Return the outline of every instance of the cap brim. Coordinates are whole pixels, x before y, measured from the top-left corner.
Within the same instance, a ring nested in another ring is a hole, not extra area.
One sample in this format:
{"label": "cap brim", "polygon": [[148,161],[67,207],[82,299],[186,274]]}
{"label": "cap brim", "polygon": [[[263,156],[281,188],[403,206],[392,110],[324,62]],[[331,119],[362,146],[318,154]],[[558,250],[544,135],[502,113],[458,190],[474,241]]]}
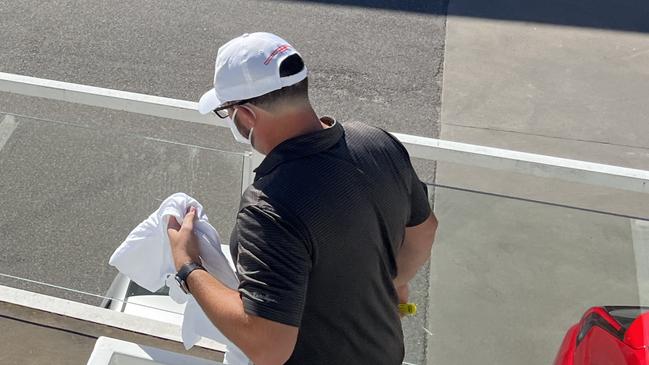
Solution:
{"label": "cap brim", "polygon": [[216,94],[214,89],[211,89],[204,94],[200,99],[198,103],[198,111],[202,114],[207,114],[211,112],[219,106],[222,105]]}

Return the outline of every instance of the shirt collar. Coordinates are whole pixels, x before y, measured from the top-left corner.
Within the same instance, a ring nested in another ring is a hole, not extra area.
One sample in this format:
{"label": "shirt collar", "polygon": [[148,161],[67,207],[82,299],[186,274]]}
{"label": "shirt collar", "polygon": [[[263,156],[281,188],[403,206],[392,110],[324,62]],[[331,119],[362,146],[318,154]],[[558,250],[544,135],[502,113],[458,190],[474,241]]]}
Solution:
{"label": "shirt collar", "polygon": [[327,150],[336,144],[344,135],[344,131],[341,125],[332,118],[326,116],[319,119],[325,124],[331,126],[318,131],[302,135],[289,139],[279,144],[269,153],[258,167],[254,171],[256,174],[255,181],[271,172],[273,169],[282,163],[292,160],[301,158]]}

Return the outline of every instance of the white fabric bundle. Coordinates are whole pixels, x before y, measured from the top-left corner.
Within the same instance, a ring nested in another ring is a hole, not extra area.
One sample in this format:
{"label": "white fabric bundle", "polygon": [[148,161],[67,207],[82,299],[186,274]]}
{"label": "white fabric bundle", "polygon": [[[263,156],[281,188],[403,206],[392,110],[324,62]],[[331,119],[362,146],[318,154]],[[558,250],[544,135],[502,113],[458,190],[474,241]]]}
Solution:
{"label": "white fabric bundle", "polygon": [[185,348],[189,349],[198,342],[201,336],[227,345],[224,364],[247,365],[251,363],[244,353],[227,339],[210,321],[193,297],[184,293],[180,288],[174,277],[176,272],[171,252],[167,230],[169,218],[174,217],[181,224],[189,207],[196,207],[196,218],[194,232],[198,238],[201,262],[207,271],[227,286],[236,290],[238,286],[238,280],[235,274],[232,259],[227,250],[222,250],[221,240],[216,230],[209,222],[200,203],[184,193],[175,193],[163,201],[159,208],[133,230],[111,256],[109,263],[137,284],[153,293],[165,285],[169,286],[169,295],[176,303],[186,303],[182,325],[182,338]]}

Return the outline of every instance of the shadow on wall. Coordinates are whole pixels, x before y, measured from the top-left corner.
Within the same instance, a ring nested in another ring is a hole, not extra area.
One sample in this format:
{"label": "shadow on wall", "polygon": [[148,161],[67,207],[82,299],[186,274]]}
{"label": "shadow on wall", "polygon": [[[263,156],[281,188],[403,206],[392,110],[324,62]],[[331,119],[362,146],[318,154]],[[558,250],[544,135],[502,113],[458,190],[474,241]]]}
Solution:
{"label": "shadow on wall", "polygon": [[530,22],[624,31],[649,33],[649,0],[513,0],[425,0],[421,1],[397,0],[288,0],[293,1],[314,2],[335,5],[374,8],[379,9],[430,14],[483,18],[500,20]]}

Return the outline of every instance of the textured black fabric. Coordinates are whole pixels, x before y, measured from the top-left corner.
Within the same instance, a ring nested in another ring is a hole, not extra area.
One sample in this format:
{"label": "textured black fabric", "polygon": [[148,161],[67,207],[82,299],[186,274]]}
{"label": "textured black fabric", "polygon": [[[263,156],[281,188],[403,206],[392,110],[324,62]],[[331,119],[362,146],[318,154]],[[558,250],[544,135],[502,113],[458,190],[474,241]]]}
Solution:
{"label": "textured black fabric", "polygon": [[258,167],[255,182],[244,193],[231,242],[232,255],[236,262],[240,285],[239,289],[246,312],[277,322],[299,327],[298,341],[288,364],[401,364],[404,355],[403,336],[397,308],[397,297],[392,282],[397,273],[396,254],[403,240],[405,227],[423,222],[430,214],[425,186],[419,181],[403,146],[387,132],[359,123],[347,123],[288,140],[276,147]]}

